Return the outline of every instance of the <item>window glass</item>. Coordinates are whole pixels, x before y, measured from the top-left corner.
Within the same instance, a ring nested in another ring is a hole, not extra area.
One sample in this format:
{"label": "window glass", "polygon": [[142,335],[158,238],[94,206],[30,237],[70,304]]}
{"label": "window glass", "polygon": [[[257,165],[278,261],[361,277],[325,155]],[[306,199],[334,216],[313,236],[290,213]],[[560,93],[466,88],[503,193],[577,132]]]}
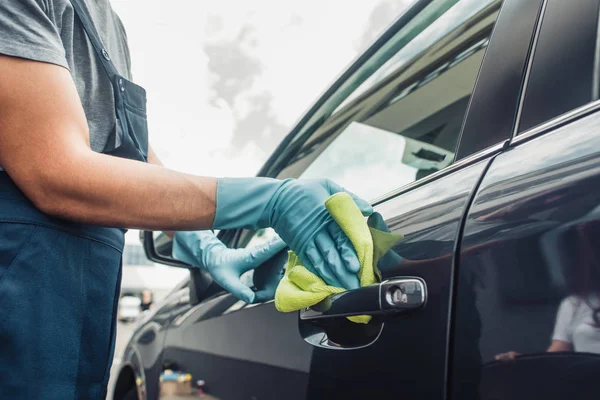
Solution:
{"label": "window glass", "polygon": [[371,200],[444,168],[453,162],[463,121],[489,39],[501,5],[501,0],[485,0],[445,1],[434,1],[374,54],[349,81],[354,85],[332,110],[331,115],[322,122],[282,172],[279,177],[329,178],[362,197]]}

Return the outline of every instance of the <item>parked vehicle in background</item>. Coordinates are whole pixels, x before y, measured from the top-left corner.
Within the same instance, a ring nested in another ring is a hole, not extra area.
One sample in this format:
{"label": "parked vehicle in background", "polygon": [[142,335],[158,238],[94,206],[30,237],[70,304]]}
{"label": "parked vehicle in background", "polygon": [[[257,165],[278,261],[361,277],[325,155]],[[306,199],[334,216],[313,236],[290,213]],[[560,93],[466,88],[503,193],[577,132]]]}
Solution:
{"label": "parked vehicle in background", "polygon": [[121,322],[135,322],[141,313],[141,301],[139,297],[127,295],[120,298],[119,302],[118,311],[118,320]]}
{"label": "parked vehicle in background", "polygon": [[[158,399],[161,375],[167,369],[204,381],[204,391],[218,399],[499,399],[598,399],[597,377],[600,365],[600,265],[600,81],[599,0],[421,0],[416,2],[332,85],[286,137],[260,172],[260,176],[330,178],[373,203],[391,230],[406,237],[392,249],[405,260],[381,267],[383,278],[379,291],[356,289],[314,308],[286,314],[277,312],[273,303],[246,305],[226,293],[205,274],[195,268],[138,327],[126,349],[115,390],[115,400],[138,394],[143,399]],[[278,280],[286,266],[284,252],[255,270],[249,280],[260,291]],[[270,231],[231,230],[218,234],[229,247],[242,247],[266,240]],[[156,248],[152,234],[144,235],[145,250],[154,261],[182,266]],[[402,290],[419,294],[409,307],[394,304],[387,292]],[[352,324],[344,316],[373,314],[369,324]],[[555,341],[563,343],[561,352],[547,351]]]}

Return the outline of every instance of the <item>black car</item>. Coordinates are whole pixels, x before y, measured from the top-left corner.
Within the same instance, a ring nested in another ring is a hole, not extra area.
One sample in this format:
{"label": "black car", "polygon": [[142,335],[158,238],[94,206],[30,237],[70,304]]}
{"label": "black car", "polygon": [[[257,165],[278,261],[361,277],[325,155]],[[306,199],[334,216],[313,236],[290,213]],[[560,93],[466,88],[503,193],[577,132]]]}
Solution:
{"label": "black car", "polygon": [[[203,272],[191,268],[189,277],[141,322],[126,349],[114,393],[115,400],[137,395],[142,399],[159,399],[164,370],[190,374],[193,384],[203,380],[203,391],[218,399],[600,399],[600,343],[600,73],[599,0],[421,0],[416,2],[328,89],[279,146],[261,170],[260,176],[329,178],[372,202],[391,230],[406,237],[392,249],[403,258],[396,264],[382,269],[381,291],[357,289],[320,306],[294,313],[279,313],[272,302],[247,305],[226,293]],[[285,266],[286,254],[279,255],[246,278],[259,291],[276,284]],[[220,238],[230,247],[253,245],[270,236],[273,232],[219,231]],[[172,265],[183,266],[169,257],[169,243],[146,232],[143,239],[150,259]],[[407,305],[397,305],[390,291],[402,289],[418,295]],[[373,314],[370,324],[352,324],[343,315]]]}

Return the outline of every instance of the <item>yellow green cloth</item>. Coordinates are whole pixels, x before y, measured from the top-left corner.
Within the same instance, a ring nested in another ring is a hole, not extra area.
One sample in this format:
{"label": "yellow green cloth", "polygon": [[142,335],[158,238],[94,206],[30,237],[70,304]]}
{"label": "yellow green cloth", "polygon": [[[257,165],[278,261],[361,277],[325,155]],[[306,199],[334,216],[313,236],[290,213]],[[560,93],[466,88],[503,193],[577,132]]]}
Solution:
{"label": "yellow green cloth", "polygon": [[[380,280],[379,273],[376,268],[378,261],[399,241],[403,239],[402,235],[377,230],[369,227],[365,218],[354,202],[351,196],[341,191],[327,199],[325,203],[326,208],[348,237],[356,250],[361,267],[358,274],[361,286],[365,286],[375,284]],[[315,305],[331,295],[343,292],[347,289],[327,285],[321,278],[311,272],[301,264],[296,254],[290,251],[285,275],[280,282],[275,293],[275,304],[278,311],[285,312],[291,312]],[[354,316],[347,319],[357,323],[368,323],[371,316]]]}

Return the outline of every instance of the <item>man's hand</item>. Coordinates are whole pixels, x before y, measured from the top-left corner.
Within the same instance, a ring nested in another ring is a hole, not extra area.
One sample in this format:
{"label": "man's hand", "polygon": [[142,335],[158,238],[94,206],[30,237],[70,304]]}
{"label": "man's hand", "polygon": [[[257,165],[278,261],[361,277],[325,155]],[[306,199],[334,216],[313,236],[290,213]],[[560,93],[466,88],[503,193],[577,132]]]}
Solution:
{"label": "man's hand", "polygon": [[[283,181],[265,178],[235,179],[219,179],[217,191],[217,208],[214,225],[218,229],[225,229],[231,227],[246,227],[256,230],[260,228],[272,227],[298,256],[305,267],[320,276],[330,285],[343,288],[354,289],[359,287],[358,272],[360,268],[359,260],[349,239],[325,207],[325,201],[334,194],[345,190],[329,180],[300,180],[289,179]],[[369,203],[352,195],[357,205],[364,215],[370,215],[373,211]]]}
{"label": "man's hand", "polygon": [[241,275],[248,271],[258,267],[284,249],[286,245],[281,239],[276,238],[263,245],[249,248],[237,249],[229,249],[210,231],[201,231],[197,232],[176,232],[173,244],[173,257],[194,266],[207,270],[218,284],[238,298],[248,303],[254,303],[256,294],[247,286],[242,283],[240,279]]}

